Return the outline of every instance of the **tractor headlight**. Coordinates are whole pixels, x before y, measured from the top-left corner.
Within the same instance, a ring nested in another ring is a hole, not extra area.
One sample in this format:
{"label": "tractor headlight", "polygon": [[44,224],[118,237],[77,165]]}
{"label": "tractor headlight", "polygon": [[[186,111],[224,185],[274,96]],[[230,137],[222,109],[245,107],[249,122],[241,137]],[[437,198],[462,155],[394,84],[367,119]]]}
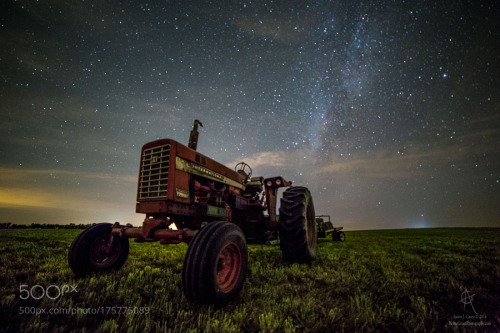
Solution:
{"label": "tractor headlight", "polygon": [[266,182],[266,186],[269,187],[271,187],[273,184],[271,180],[270,180]]}
{"label": "tractor headlight", "polygon": [[277,186],[281,185],[282,181],[281,183],[281,179],[277,179],[276,181],[276,185],[279,185]]}

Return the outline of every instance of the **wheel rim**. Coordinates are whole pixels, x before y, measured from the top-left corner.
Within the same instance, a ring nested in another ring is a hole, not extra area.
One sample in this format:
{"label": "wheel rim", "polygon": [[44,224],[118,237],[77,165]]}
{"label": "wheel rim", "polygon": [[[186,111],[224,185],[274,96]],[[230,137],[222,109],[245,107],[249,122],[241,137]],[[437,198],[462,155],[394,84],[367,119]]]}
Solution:
{"label": "wheel rim", "polygon": [[110,236],[104,236],[96,239],[91,245],[89,254],[90,260],[92,264],[98,267],[107,267],[111,265],[116,261],[119,256],[121,250],[120,243],[113,239],[111,246],[109,246]]}
{"label": "wheel rim", "polygon": [[345,239],[345,234],[344,233],[340,233],[339,238],[340,241],[344,241]]}
{"label": "wheel rim", "polygon": [[226,293],[232,290],[236,286],[240,276],[242,261],[242,257],[241,252],[238,246],[234,243],[230,243],[220,250],[218,258],[216,270],[216,281],[218,288],[221,292]]}

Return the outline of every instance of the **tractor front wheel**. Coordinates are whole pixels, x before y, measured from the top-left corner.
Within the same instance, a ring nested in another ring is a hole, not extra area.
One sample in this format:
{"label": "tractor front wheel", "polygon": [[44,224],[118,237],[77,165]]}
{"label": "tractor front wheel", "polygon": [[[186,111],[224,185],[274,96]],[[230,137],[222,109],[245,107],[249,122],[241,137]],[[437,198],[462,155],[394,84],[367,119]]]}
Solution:
{"label": "tractor front wheel", "polygon": [[209,223],[199,231],[191,241],[185,256],[182,275],[183,289],[188,300],[194,303],[224,305],[236,297],[241,290],[246,277],[248,258],[248,252],[245,237],[240,228],[235,224],[223,221]]}
{"label": "tractor front wheel", "polygon": [[121,268],[127,259],[129,251],[129,242],[128,238],[120,238],[111,234],[111,223],[99,223],[83,231],[73,242],[69,250],[68,257],[68,262],[71,269],[76,276],[84,276],[94,273],[112,270],[116,270]]}
{"label": "tractor front wheel", "polygon": [[307,188],[303,187],[290,187],[283,194],[279,211],[279,234],[283,260],[287,262],[310,263],[316,256],[317,236],[314,205],[311,194]]}

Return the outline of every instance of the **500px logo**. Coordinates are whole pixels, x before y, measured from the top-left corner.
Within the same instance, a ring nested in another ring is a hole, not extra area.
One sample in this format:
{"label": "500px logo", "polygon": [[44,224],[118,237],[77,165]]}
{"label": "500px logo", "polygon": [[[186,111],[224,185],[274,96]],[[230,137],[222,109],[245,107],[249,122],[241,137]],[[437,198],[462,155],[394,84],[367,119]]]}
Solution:
{"label": "500px logo", "polygon": [[77,292],[76,286],[68,285],[65,284],[60,287],[56,285],[50,285],[46,287],[39,285],[35,285],[30,288],[29,285],[21,284],[20,287],[20,297],[23,301],[31,297],[36,300],[42,299],[42,298],[46,297],[53,300],[57,299],[65,294]]}

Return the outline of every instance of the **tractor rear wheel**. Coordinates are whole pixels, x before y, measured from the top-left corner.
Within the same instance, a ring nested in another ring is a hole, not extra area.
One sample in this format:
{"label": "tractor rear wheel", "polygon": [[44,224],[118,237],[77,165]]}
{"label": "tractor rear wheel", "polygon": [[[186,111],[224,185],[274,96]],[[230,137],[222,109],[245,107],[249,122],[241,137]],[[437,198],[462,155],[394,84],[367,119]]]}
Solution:
{"label": "tractor rear wheel", "polygon": [[111,223],[99,223],[83,231],[73,242],[69,250],[68,257],[68,262],[71,269],[76,276],[84,276],[94,273],[112,270],[116,270],[121,268],[127,259],[129,251],[129,242],[128,238],[122,238],[111,235]]}
{"label": "tractor rear wheel", "polygon": [[192,240],[189,245],[184,261],[182,276],[183,290],[188,300],[194,303],[224,305],[236,297],[242,289],[246,276],[248,257],[247,245],[244,234],[237,225],[224,221],[219,221],[210,223],[199,231]]}
{"label": "tractor rear wheel", "polygon": [[283,260],[287,262],[310,263],[316,257],[317,235],[315,217],[315,212],[312,197],[308,189],[304,187],[290,187],[283,194],[279,211],[279,229],[280,245],[282,252]]}

